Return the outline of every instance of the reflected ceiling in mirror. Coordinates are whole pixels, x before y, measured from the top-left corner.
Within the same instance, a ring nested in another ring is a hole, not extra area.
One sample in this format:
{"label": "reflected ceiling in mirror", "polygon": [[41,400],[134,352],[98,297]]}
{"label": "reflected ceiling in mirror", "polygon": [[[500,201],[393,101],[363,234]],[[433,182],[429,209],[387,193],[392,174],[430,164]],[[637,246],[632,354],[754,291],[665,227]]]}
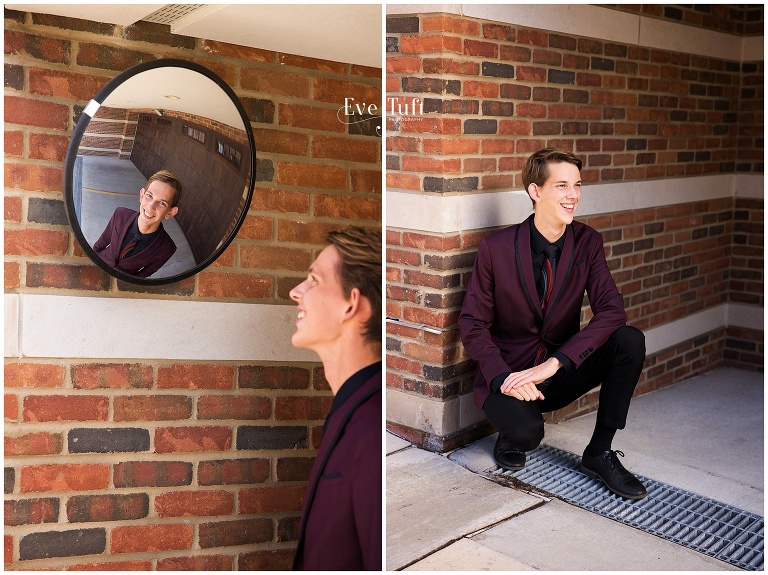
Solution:
{"label": "reflected ceiling in mirror", "polygon": [[[65,187],[68,216],[82,248],[95,263],[117,278],[137,284],[163,284],[181,280],[203,269],[215,260],[233,239],[246,214],[253,188],[255,154],[251,129],[242,105],[229,87],[213,73],[197,64],[175,60],[159,60],[135,66],[110,82],[87,106],[72,135],[65,166]],[[181,183],[182,192],[175,209],[171,204],[178,185],[168,175],[148,187],[148,179],[158,172],[169,173]]]}

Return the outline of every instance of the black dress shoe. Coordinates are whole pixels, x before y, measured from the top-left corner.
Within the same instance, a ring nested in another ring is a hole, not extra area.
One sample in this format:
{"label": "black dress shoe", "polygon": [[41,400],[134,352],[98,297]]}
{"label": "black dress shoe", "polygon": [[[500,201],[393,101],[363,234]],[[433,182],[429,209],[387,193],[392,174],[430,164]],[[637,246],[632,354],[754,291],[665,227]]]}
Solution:
{"label": "black dress shoe", "polygon": [[499,466],[510,471],[515,471],[523,469],[525,465],[525,453],[517,448],[509,441],[499,435],[494,446],[494,459]]}
{"label": "black dress shoe", "polygon": [[581,470],[591,477],[596,477],[602,479],[608,488],[617,495],[629,499],[635,500],[644,498],[647,494],[646,489],[640,481],[619,462],[617,455],[624,457],[624,452],[608,450],[594,457],[590,457],[585,450],[581,463]]}

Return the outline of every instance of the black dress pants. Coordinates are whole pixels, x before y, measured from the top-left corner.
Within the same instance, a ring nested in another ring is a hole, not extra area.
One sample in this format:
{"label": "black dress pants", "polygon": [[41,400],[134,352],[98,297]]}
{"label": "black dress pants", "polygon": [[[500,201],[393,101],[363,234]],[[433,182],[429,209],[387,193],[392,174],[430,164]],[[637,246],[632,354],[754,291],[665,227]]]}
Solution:
{"label": "black dress pants", "polygon": [[617,429],[624,429],[631,398],[640,376],[645,358],[645,338],[642,332],[630,326],[623,326],[614,332],[604,344],[584,361],[578,369],[560,369],[554,376],[538,385],[545,399],[533,401],[524,401],[499,393],[490,393],[483,406],[487,419],[499,432],[500,436],[505,437],[521,450],[528,451],[535,449],[544,437],[544,424],[542,413],[560,409],[570,404],[591,390],[601,385],[596,423]]}

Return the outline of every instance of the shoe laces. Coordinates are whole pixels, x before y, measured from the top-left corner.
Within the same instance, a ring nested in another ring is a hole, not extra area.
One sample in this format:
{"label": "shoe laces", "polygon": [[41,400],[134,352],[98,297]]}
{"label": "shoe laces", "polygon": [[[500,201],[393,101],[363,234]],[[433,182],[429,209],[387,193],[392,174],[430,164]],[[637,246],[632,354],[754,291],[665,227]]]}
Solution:
{"label": "shoe laces", "polygon": [[625,455],[622,451],[618,450],[610,450],[609,461],[612,468],[621,468],[621,464],[617,457],[618,456],[625,457]]}

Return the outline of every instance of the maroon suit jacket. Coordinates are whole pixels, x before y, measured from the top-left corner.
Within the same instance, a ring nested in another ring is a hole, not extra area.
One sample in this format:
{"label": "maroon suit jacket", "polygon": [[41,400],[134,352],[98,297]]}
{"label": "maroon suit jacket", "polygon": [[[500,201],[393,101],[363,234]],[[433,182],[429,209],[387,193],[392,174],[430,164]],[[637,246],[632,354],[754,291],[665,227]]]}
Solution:
{"label": "maroon suit jacket", "polygon": [[158,234],[149,246],[140,252],[132,254],[128,257],[118,262],[118,258],[122,244],[131,225],[138,216],[138,212],[124,207],[119,207],[115,211],[109,222],[100,237],[93,246],[94,251],[109,265],[127,274],[145,278],[156,272],[175,252],[177,248],[170,236],[164,229],[161,222]]}
{"label": "maroon suit jacket", "polygon": [[[505,372],[522,370],[530,366],[542,342],[546,343],[550,353],[558,350],[569,358],[576,370],[590,354],[603,345],[614,331],[626,323],[623,299],[614,282],[605,258],[602,236],[589,226],[575,221],[566,227],[565,242],[555,274],[555,281],[547,315],[543,317],[536,289],[530,245],[530,222],[526,221],[489,235],[481,241],[458,322],[462,341],[468,355],[478,364],[474,384],[475,405],[481,408],[490,393],[489,383],[497,376]],[[594,315],[587,326],[580,332],[580,315],[585,289]]]}
{"label": "maroon suit jacket", "polygon": [[367,381],[335,411],[328,421],[309,480],[302,513],[301,528],[293,569],[310,570],[382,570],[382,417],[381,370]]}

